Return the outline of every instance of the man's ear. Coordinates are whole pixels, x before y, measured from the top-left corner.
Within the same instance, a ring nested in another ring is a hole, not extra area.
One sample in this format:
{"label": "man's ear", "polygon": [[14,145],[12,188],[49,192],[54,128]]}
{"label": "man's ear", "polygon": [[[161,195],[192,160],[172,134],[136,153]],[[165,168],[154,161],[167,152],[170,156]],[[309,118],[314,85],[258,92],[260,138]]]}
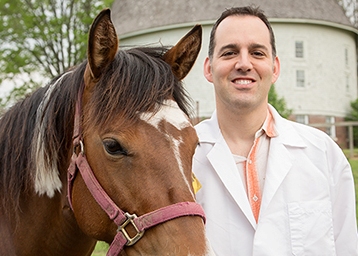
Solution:
{"label": "man's ear", "polygon": [[280,74],[280,61],[278,57],[276,56],[274,60],[273,67],[274,65],[273,70],[273,74],[271,83],[274,84],[277,80]]}
{"label": "man's ear", "polygon": [[213,83],[212,74],[212,72],[210,60],[207,56],[204,62],[204,75],[207,80],[211,83]]}

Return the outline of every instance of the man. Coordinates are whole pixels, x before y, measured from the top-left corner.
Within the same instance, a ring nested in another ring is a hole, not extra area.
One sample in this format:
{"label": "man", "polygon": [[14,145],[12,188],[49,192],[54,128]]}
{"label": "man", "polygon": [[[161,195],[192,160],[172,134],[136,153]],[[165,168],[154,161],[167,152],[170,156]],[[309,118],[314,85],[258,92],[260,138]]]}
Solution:
{"label": "man", "polygon": [[253,7],[227,9],[213,26],[210,39],[209,55],[204,64],[204,74],[207,80],[214,84],[216,99],[216,110],[210,120],[206,120],[196,126],[199,142],[194,158],[193,171],[203,187],[197,193],[197,201],[202,204],[207,216],[207,233],[216,255],[264,256],[311,255],[358,255],[354,186],[351,168],[339,147],[325,133],[313,128],[283,119],[272,106],[268,104],[268,93],[271,85],[278,79],[280,72],[280,63],[276,54],[274,34],[266,17],[260,9]]}

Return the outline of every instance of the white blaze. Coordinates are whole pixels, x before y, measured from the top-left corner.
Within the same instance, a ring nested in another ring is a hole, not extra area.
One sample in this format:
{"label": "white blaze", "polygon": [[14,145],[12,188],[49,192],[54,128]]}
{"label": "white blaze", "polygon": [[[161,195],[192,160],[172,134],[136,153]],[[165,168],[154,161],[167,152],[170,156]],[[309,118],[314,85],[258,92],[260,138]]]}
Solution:
{"label": "white blaze", "polygon": [[[151,112],[146,112],[141,114],[140,117],[142,120],[153,126],[161,132],[158,125],[163,120],[171,124],[179,130],[191,126],[191,124],[187,117],[184,113],[179,107],[175,101],[171,100],[166,100],[163,104],[159,111],[154,114]],[[177,139],[170,134],[164,133],[168,140],[171,140],[173,147],[173,152],[178,164],[181,173],[187,185],[189,190],[191,191],[188,181],[185,177],[179,149],[181,143],[183,142],[181,136]],[[192,194],[194,198],[194,194],[192,193]]]}
{"label": "white blaze", "polygon": [[147,112],[140,114],[140,118],[153,126],[158,129],[158,125],[160,121],[164,120],[168,122],[174,126],[179,130],[180,130],[191,125],[187,117],[180,109],[176,102],[172,100],[165,100],[162,107],[161,108],[154,116],[152,112]]}

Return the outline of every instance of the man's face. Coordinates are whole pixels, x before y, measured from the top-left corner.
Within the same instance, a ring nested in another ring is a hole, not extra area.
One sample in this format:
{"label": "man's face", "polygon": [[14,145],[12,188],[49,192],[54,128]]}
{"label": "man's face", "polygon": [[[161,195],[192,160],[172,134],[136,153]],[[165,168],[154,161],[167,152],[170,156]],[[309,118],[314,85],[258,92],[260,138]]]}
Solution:
{"label": "man's face", "polygon": [[235,16],[228,17],[221,22],[217,28],[215,39],[215,46],[212,58],[205,60],[204,69],[204,74],[208,81],[214,84],[216,95],[217,108],[224,107],[235,111],[255,109],[260,106],[266,106],[269,88],[277,79],[279,75],[280,67],[278,58],[272,56],[269,31],[263,21],[256,17],[252,16]]}

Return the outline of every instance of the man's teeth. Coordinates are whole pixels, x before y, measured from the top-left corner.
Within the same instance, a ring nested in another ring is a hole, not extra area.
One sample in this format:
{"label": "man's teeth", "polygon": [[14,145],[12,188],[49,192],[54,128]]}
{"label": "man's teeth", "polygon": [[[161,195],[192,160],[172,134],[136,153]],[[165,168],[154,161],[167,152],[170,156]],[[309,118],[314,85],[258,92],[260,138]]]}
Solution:
{"label": "man's teeth", "polygon": [[238,84],[242,85],[246,85],[252,82],[252,80],[236,80],[235,83]]}

